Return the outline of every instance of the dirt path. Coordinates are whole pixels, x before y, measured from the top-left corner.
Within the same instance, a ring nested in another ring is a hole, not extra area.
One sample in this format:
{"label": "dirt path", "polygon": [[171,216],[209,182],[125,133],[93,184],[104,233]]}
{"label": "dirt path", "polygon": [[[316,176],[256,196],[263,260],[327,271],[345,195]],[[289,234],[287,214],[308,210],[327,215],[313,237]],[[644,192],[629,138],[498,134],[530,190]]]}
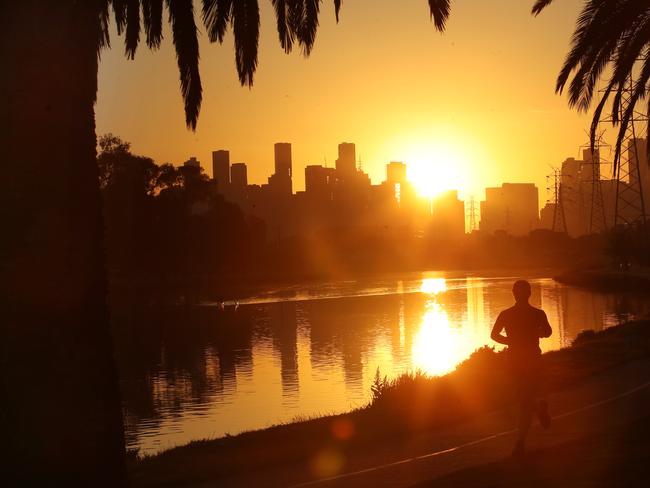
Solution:
{"label": "dirt path", "polygon": [[[249,473],[202,486],[239,487],[282,486],[357,487],[389,486],[393,487],[410,486],[461,470],[503,460],[509,456],[514,440],[515,411],[506,410],[491,413],[446,430],[427,433],[389,445],[378,445],[363,452],[357,452],[344,458],[342,453],[324,452],[316,459],[304,464],[278,467],[270,470]],[[611,434],[624,430],[627,425],[648,415],[650,405],[650,359],[625,364],[584,381],[570,389],[558,392],[547,397],[554,419],[552,430],[546,433],[536,426],[531,431],[529,450],[547,449],[598,434]]]}

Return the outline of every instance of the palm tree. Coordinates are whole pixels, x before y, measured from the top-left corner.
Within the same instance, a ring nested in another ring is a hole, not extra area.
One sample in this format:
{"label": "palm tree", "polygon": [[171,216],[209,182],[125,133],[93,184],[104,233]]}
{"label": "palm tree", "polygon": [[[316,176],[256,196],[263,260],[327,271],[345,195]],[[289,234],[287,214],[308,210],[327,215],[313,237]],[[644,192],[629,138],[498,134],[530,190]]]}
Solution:
{"label": "palm tree", "polygon": [[[107,281],[104,262],[102,213],[97,171],[94,105],[96,100],[98,59],[102,49],[109,47],[109,8],[113,11],[118,33],[124,35],[126,56],[134,58],[142,35],[149,49],[156,49],[161,44],[163,15],[166,6],[176,52],[187,126],[195,129],[202,99],[197,34],[193,0],[3,0],[0,4],[0,107],[0,221],[2,225],[0,247],[0,424],[4,481],[30,482],[47,480],[48,484],[73,484],[119,486],[126,483],[120,398],[113,355],[106,300]],[[202,16],[210,41],[222,42],[227,28],[233,28],[237,71],[242,85],[252,85],[256,68],[260,18],[258,0],[202,0]],[[306,56],[314,46],[321,0],[273,0],[281,46],[288,52],[297,44]],[[428,0],[435,25],[441,31],[449,13],[449,0]],[[342,2],[334,0],[337,18]]]}
{"label": "palm tree", "polygon": [[[619,128],[615,147],[614,168],[619,164],[623,142],[629,125],[633,118],[638,102],[645,99],[650,77],[650,2],[643,0],[587,0],[584,5],[578,19],[571,46],[557,80],[556,91],[561,93],[568,84],[569,105],[585,113],[591,107],[597,84],[607,70],[611,70],[611,78],[604,83],[604,89],[594,110],[591,127],[591,142],[593,150],[597,136],[598,125],[606,105],[611,97],[611,119],[613,124]],[[537,0],[533,7],[533,14],[538,15],[554,0]],[[646,111],[650,116],[650,98],[646,98]]]}

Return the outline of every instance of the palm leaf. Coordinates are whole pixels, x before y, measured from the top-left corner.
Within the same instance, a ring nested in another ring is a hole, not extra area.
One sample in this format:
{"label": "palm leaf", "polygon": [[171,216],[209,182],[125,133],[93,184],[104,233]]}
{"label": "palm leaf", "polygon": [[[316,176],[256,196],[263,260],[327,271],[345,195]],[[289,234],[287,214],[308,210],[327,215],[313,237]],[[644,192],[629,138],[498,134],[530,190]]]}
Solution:
{"label": "palm leaf", "polygon": [[232,22],[235,41],[235,51],[236,65],[239,77],[240,83],[244,85],[252,86],[254,75],[258,62],[259,21],[260,23],[259,10],[259,6],[257,0],[238,0],[233,3]]}
{"label": "palm leaf", "polygon": [[288,8],[287,13],[288,23],[289,27],[294,34],[300,36],[305,13],[305,9],[304,0],[285,0]]}
{"label": "palm leaf", "polygon": [[114,13],[117,30],[118,35],[121,35],[124,30],[126,26],[127,10],[127,0],[112,0],[113,9]]}
{"label": "palm leaf", "polygon": [[341,5],[341,0],[334,0],[334,3],[336,20],[337,24],[339,21],[339,17]]}
{"label": "palm leaf", "polygon": [[450,0],[429,0],[430,14],[433,19],[435,27],[441,32],[445,29],[446,23],[449,17],[450,11]]}
{"label": "palm leaf", "polygon": [[313,48],[319,23],[318,16],[319,16],[320,4],[321,0],[305,0],[303,23],[300,32],[300,42],[303,48],[303,52],[305,56],[308,56]]}
{"label": "palm leaf", "polygon": [[277,23],[277,28],[280,44],[286,53],[290,53],[292,49],[295,36],[293,31],[290,27],[288,21],[288,9],[287,0],[271,0],[275,11]]}
{"label": "palm leaf", "polygon": [[150,49],[159,49],[162,39],[162,20],[163,0],[142,0],[143,20],[144,28],[146,35],[146,40],[147,44]]}
{"label": "palm leaf", "polygon": [[537,0],[532,9],[532,11],[533,15],[537,15],[543,11],[547,6],[553,2],[553,0]]}
{"label": "palm leaf", "polygon": [[101,49],[110,47],[109,21],[110,17],[109,8],[109,0],[101,0],[99,6],[100,36],[98,48],[98,57]]}
{"label": "palm leaf", "polygon": [[135,53],[136,52],[140,37],[140,0],[127,0],[126,21],[125,46],[125,53],[127,58],[134,59]]}
{"label": "palm leaf", "polygon": [[199,69],[199,50],[196,25],[194,19],[193,5],[192,0],[166,0],[169,13],[169,19],[172,26],[173,41],[175,48],[180,77],[181,92],[183,96],[186,121],[188,127],[195,130],[202,99],[202,90]]}
{"label": "palm leaf", "polygon": [[229,23],[231,21],[233,13],[233,0],[203,0],[203,4],[202,17],[207,30],[210,42],[217,42],[222,43]]}

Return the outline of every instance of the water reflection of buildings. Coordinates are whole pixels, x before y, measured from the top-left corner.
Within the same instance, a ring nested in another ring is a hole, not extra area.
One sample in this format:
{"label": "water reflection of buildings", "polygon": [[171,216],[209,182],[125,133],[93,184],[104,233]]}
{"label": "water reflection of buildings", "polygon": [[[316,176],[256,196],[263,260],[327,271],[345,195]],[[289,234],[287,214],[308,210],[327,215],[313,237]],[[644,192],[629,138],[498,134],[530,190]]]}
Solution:
{"label": "water reflection of buildings", "polygon": [[[144,446],[152,450],[202,437],[258,428],[298,417],[345,411],[368,401],[372,382],[377,368],[390,377],[418,369],[430,374],[441,374],[450,370],[477,348],[490,343],[489,332],[497,314],[512,304],[511,279],[457,278],[433,277],[429,279],[395,281],[392,285],[368,283],[356,289],[347,284],[340,284],[339,288],[351,294],[372,290],[380,294],[242,306],[238,324],[227,323],[210,307],[188,318],[181,312],[153,317],[141,317],[126,324],[118,336],[118,352],[126,410],[128,444]],[[568,344],[583,328],[599,329],[630,317],[628,313],[647,311],[649,307],[642,298],[631,295],[608,296],[566,287],[546,279],[532,281],[532,302],[546,311],[554,331],[554,337],[541,343],[545,350]]]}

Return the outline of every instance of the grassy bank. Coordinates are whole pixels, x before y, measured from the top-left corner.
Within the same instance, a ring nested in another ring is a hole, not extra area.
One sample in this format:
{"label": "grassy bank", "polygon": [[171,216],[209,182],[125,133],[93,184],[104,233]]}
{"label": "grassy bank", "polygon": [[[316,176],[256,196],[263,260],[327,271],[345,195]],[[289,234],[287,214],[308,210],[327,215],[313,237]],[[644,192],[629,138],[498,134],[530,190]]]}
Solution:
{"label": "grassy bank", "polygon": [[553,278],[558,282],[569,285],[577,286],[594,290],[607,292],[628,291],[650,292],[650,271],[646,270],[638,270],[620,271],[608,269],[585,269],[566,271]]}
{"label": "grassy bank", "polygon": [[[411,436],[420,431],[442,428],[477,414],[501,407],[513,401],[510,385],[504,366],[504,356],[487,347],[477,351],[453,372],[443,377],[429,378],[422,375],[408,375],[391,382],[377,381],[373,400],[368,407],[342,415],[322,418],[242,434],[217,440],[201,441],[170,450],[153,457],[133,460],[129,466],[134,486],[157,486],[215,481],[244,472],[293,463],[307,463],[329,446],[341,452],[357,452],[395,439]],[[545,376],[544,390],[549,392],[568,387],[588,377],[634,359],[650,356],[650,321],[637,321],[596,333],[582,333],[570,348],[544,354]]]}

